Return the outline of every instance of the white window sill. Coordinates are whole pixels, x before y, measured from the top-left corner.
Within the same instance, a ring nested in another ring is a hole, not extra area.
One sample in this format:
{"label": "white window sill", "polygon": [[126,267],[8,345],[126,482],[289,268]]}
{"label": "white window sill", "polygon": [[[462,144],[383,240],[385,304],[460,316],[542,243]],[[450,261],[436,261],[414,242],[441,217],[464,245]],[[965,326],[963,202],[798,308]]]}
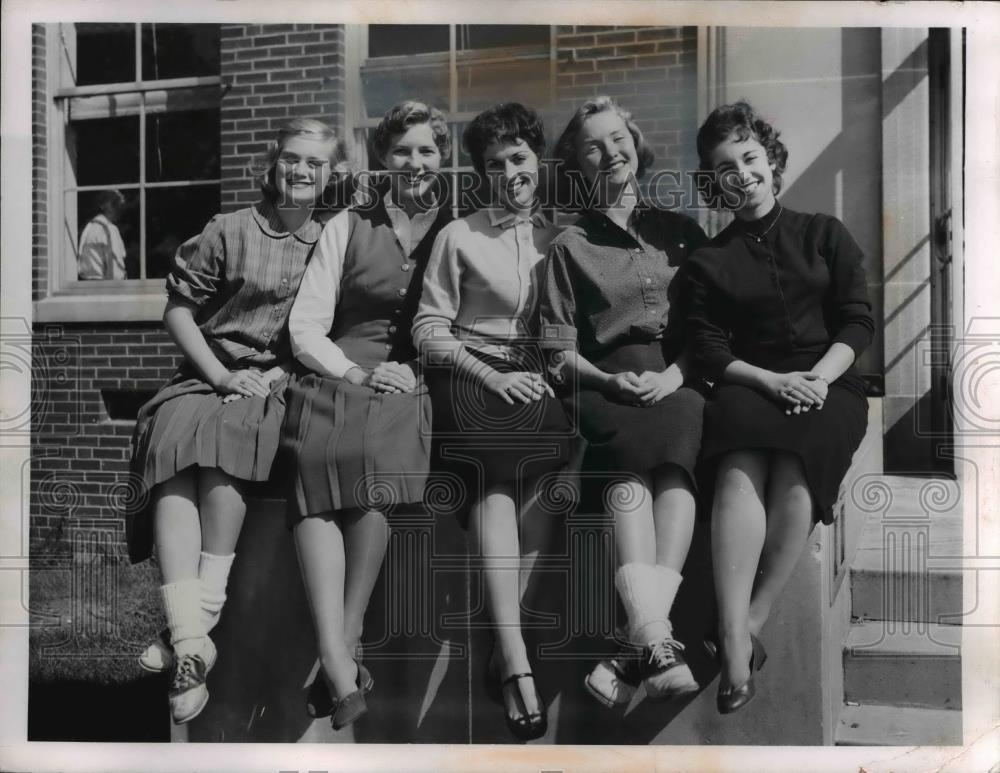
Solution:
{"label": "white window sill", "polygon": [[35,323],[75,322],[154,322],[162,319],[166,303],[166,296],[162,289],[156,293],[65,295],[55,295],[33,302],[33,319]]}

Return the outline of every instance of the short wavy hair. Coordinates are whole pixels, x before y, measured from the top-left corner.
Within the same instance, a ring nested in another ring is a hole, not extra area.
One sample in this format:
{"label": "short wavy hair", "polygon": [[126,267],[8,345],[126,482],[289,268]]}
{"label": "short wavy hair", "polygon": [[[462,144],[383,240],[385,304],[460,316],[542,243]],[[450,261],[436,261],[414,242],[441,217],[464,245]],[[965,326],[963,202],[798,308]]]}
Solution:
{"label": "short wavy hair", "polygon": [[[333,150],[330,158],[331,168],[343,167],[348,159],[348,145],[329,125],[316,119],[299,117],[292,119],[282,126],[274,139],[270,141],[261,161],[254,163],[252,170],[259,180],[259,188],[266,199],[274,201],[278,195],[275,178],[277,162],[288,141],[294,137],[303,136],[325,141],[333,140]],[[339,184],[337,176],[332,174],[328,189]]]}
{"label": "short wavy hair", "polygon": [[413,100],[406,100],[395,105],[386,112],[382,120],[374,130],[369,141],[369,165],[374,169],[383,169],[382,158],[389,150],[394,136],[405,133],[412,125],[429,124],[435,143],[443,159],[448,159],[451,153],[451,137],[446,115],[443,111],[424,102]]}
{"label": "short wavy hair", "polygon": [[612,112],[621,118],[632,137],[637,153],[638,165],[636,177],[642,178],[655,159],[655,155],[629,111],[624,108],[609,96],[597,96],[583,103],[574,113],[555,145],[555,156],[561,161],[564,171],[579,171],[577,140],[584,124],[589,118],[603,112]]}
{"label": "short wavy hair", "polygon": [[515,142],[522,139],[541,160],[545,147],[544,124],[536,111],[519,103],[510,102],[495,105],[478,114],[468,125],[463,134],[463,142],[472,160],[474,168],[481,175],[485,174],[484,154],[488,146],[495,142]]}
{"label": "short wavy hair", "polygon": [[[786,167],[788,152],[786,146],[779,139],[780,133],[769,123],[762,118],[746,100],[741,100],[715,108],[699,129],[696,142],[699,159],[699,167],[702,172],[714,172],[711,162],[711,154],[721,144],[735,134],[740,141],[753,137],[765,148],[769,164],[773,165],[773,193],[778,195],[782,186],[782,175]],[[698,185],[707,201],[717,200],[723,195],[718,181],[714,175],[705,175]]]}

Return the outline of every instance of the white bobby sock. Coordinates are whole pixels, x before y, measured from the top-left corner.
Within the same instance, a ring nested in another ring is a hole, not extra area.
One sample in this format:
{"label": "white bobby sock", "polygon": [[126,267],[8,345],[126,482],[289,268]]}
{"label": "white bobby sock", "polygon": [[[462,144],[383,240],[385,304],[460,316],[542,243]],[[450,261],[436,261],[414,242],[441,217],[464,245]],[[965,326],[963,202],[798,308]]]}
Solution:
{"label": "white bobby sock", "polygon": [[177,655],[194,654],[201,652],[207,633],[201,611],[201,587],[199,579],[192,579],[163,585],[160,590],[171,638],[171,642]]}
{"label": "white bobby sock", "polygon": [[669,633],[669,625],[662,608],[662,599],[659,584],[660,579],[656,567],[652,565],[633,562],[621,566],[615,576],[615,583],[628,617],[629,625],[629,636],[633,643],[647,645],[659,640]]}
{"label": "white bobby sock", "polygon": [[229,574],[235,558],[235,553],[224,556],[201,552],[199,564],[199,578],[201,585],[201,608],[207,631],[211,631],[218,622],[222,609],[227,597],[226,590]]}

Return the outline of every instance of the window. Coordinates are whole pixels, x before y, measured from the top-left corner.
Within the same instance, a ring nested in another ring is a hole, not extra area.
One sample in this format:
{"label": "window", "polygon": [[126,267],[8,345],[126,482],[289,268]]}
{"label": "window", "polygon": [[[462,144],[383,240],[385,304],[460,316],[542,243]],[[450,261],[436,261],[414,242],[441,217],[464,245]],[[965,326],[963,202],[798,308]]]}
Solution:
{"label": "window", "polygon": [[53,235],[50,259],[53,294],[88,296],[161,292],[176,246],[200,229],[220,205],[220,104],[221,96],[219,26],[206,24],[82,23],[51,25],[48,42],[50,82],[54,97],[49,136],[53,171]]}
{"label": "window", "polygon": [[[375,127],[389,107],[405,99],[421,99],[447,112],[452,129],[452,157],[443,161],[442,168],[452,172],[472,170],[471,160],[462,148],[461,135],[466,123],[482,110],[495,103],[514,98],[536,109],[544,118],[554,105],[555,76],[552,41],[553,27],[540,25],[372,25],[347,27],[347,122],[354,135],[363,163],[367,163],[366,150],[368,131]],[[552,120],[545,120],[549,143],[554,139]],[[464,206],[458,199],[457,186],[453,186],[456,212]]]}

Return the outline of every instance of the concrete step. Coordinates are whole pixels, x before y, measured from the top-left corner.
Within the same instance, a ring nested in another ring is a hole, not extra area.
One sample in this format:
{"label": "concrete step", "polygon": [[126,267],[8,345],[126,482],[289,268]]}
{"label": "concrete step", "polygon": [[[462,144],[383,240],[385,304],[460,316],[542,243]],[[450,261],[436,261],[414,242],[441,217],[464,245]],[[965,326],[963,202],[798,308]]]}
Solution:
{"label": "concrete step", "polygon": [[949,746],[962,744],[962,715],[960,711],[878,706],[845,706],[841,713],[835,735],[835,744],[843,746]]}
{"label": "concrete step", "polygon": [[913,556],[905,556],[908,561],[884,562],[896,565],[897,570],[889,571],[871,561],[856,561],[851,570],[852,618],[864,621],[906,621],[935,624],[960,625],[963,613],[962,574],[958,569],[929,569]]}
{"label": "concrete step", "polygon": [[873,482],[870,502],[881,506],[869,510],[851,569],[852,617],[863,620],[895,620],[960,625],[963,610],[961,562],[963,529],[961,492],[956,482],[951,480],[882,476]]}
{"label": "concrete step", "polygon": [[962,704],[961,639],[961,627],[887,621],[881,621],[852,626],[844,651],[844,686],[845,700],[865,705],[879,705],[921,707],[935,709],[960,709]]}

